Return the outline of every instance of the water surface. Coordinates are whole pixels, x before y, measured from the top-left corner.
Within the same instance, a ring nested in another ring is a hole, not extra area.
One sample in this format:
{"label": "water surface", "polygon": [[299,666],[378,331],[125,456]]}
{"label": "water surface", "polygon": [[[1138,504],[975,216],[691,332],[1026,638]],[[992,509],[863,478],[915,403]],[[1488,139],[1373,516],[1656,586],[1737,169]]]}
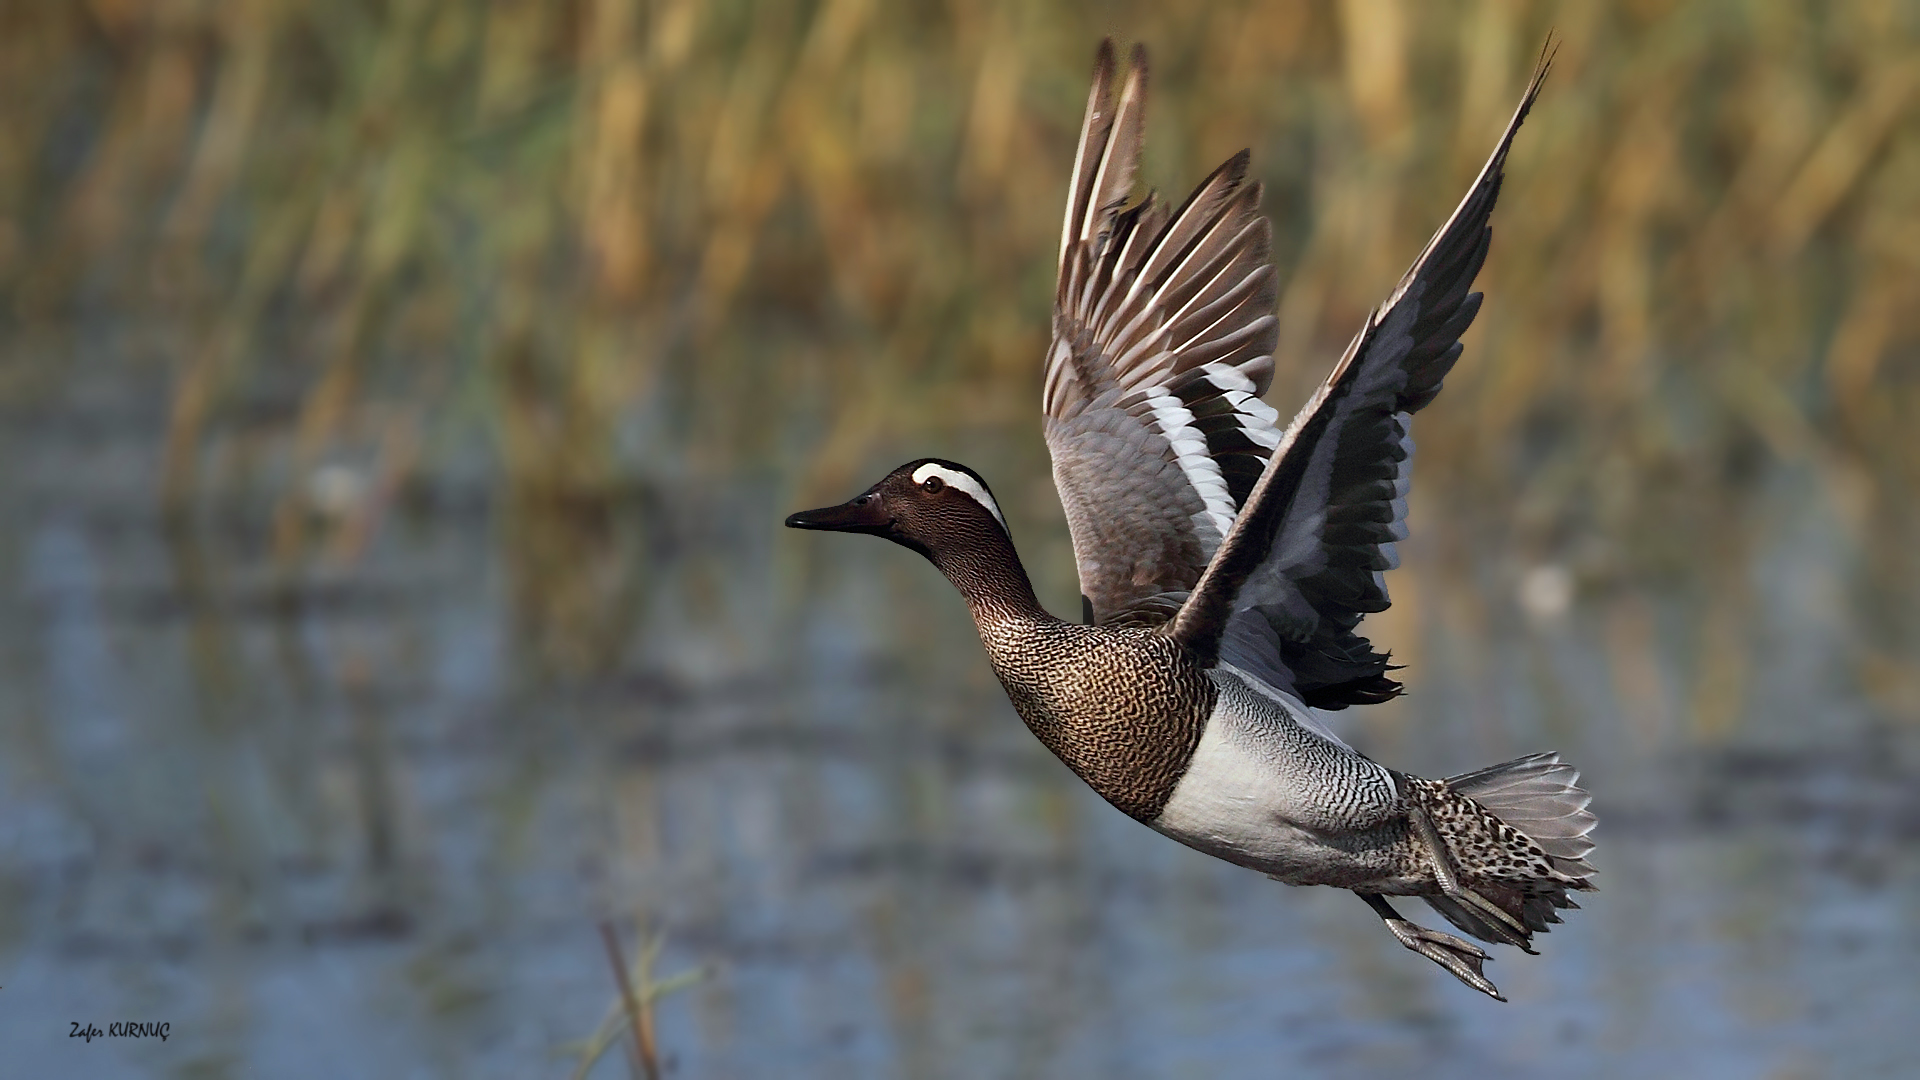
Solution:
{"label": "water surface", "polygon": [[[957,598],[917,557],[867,539],[782,532],[799,474],[774,466],[652,479],[575,523],[565,566],[540,563],[528,531],[570,511],[510,506],[480,471],[444,468],[396,497],[364,551],[287,567],[271,559],[271,507],[239,493],[174,522],[153,509],[160,394],[124,373],[71,386],[0,424],[8,604],[0,632],[0,1036],[11,1076],[561,1076],[614,997],[597,924],[663,934],[660,976],[703,967],[705,978],[660,1005],[659,1038],[673,1075],[705,1077],[1651,1076],[1766,1077],[1898,1075],[1920,1051],[1920,739],[1853,683],[1852,556],[1810,476],[1770,475],[1747,620],[1759,659],[1738,673],[1736,715],[1705,731],[1686,702],[1700,660],[1684,587],[1662,600],[1580,594],[1566,614],[1525,614],[1509,554],[1441,559],[1445,507],[1415,500],[1415,536],[1379,637],[1410,665],[1404,701],[1334,718],[1360,747],[1401,768],[1438,775],[1549,747],[1580,763],[1598,797],[1601,887],[1528,957],[1502,947],[1489,971],[1513,1003],[1490,1003],[1395,944],[1361,903],[1342,891],[1289,889],[1175,846],[1098,802],[1025,732],[992,679]],[[1024,426],[947,448],[995,477],[1047,599],[1063,611],[1072,597],[1059,522]],[[69,1038],[71,1022],[167,1021],[167,1041]],[[614,1054],[593,1075],[623,1075]]]}

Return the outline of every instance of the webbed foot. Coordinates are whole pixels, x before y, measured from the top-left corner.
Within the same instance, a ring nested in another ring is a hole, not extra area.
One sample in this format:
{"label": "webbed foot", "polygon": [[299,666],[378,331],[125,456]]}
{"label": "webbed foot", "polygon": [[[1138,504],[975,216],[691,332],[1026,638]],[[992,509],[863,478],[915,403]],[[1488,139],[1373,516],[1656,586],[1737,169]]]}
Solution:
{"label": "webbed foot", "polygon": [[1468,941],[1446,933],[1424,928],[1403,919],[1396,918],[1384,920],[1387,927],[1405,947],[1433,961],[1467,985],[1499,1001],[1507,1001],[1494,985],[1483,975],[1482,964],[1490,958],[1488,954]]}
{"label": "webbed foot", "polygon": [[1403,919],[1380,895],[1360,893],[1361,897],[1380,915],[1387,928],[1403,946],[1433,961],[1468,986],[1502,1002],[1507,1000],[1483,973],[1483,964],[1491,958],[1485,951],[1465,940],[1443,932],[1428,929]]}

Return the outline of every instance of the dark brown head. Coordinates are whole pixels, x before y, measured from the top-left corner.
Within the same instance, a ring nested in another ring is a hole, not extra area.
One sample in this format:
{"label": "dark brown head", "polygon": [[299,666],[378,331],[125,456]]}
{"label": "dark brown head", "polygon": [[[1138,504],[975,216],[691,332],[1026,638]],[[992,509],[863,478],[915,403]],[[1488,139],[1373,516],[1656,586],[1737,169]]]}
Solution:
{"label": "dark brown head", "polygon": [[900,466],[861,495],[844,504],[792,514],[784,522],[790,528],[865,533],[880,536],[917,551],[941,564],[940,553],[992,551],[1011,544],[1005,521],[985,482],[965,465],[927,457]]}

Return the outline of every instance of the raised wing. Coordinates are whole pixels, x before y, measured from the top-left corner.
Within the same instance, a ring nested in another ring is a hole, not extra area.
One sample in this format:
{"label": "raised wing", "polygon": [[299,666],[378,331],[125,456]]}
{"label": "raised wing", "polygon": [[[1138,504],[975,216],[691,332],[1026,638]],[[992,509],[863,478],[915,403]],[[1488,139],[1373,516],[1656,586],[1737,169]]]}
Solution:
{"label": "raised wing", "polygon": [[1104,624],[1159,624],[1174,616],[1207,565],[1280,440],[1276,413],[1259,399],[1270,384],[1277,329],[1269,225],[1258,212],[1260,185],[1246,181],[1247,152],[1226,161],[1173,212],[1153,195],[1127,209],[1142,142],[1147,70],[1145,52],[1137,46],[1116,103],[1113,97],[1114,55],[1110,40],[1100,47],[1074,169],[1063,232],[1051,343],[1044,378],[1045,433],[1056,483],[1070,526],[1087,620]]}
{"label": "raised wing", "polygon": [[1387,674],[1389,660],[1354,630],[1363,616],[1389,606],[1383,572],[1399,564],[1393,543],[1404,538],[1412,448],[1410,416],[1433,400],[1462,349],[1458,339],[1480,308],[1481,294],[1468,291],[1489,250],[1489,220],[1499,191],[1506,155],[1546,76],[1552,56],[1544,54],[1504,134],[1470,190],[1381,307],[1373,312],[1332,373],[1289,425],[1238,520],[1176,618],[1170,634],[1203,656],[1231,663],[1320,708],[1385,701],[1401,689]]}

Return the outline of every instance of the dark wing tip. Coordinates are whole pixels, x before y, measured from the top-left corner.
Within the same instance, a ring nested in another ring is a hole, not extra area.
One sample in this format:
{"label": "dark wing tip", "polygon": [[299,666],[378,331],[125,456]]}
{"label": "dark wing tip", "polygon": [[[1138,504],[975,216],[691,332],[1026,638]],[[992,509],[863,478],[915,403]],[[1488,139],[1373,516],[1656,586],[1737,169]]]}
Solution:
{"label": "dark wing tip", "polygon": [[1376,674],[1361,677],[1330,685],[1301,687],[1299,691],[1306,705],[1329,711],[1338,711],[1353,705],[1368,705],[1384,703],[1403,694],[1403,683],[1383,675]]}
{"label": "dark wing tip", "polygon": [[1097,83],[1110,78],[1115,66],[1116,53],[1113,40],[1110,36],[1102,38],[1096,50],[1094,70],[1094,76]]}
{"label": "dark wing tip", "polygon": [[1514,120],[1510,125],[1510,130],[1517,130],[1521,120],[1526,117],[1537,98],[1551,70],[1561,44],[1560,39],[1550,30],[1543,44]]}

